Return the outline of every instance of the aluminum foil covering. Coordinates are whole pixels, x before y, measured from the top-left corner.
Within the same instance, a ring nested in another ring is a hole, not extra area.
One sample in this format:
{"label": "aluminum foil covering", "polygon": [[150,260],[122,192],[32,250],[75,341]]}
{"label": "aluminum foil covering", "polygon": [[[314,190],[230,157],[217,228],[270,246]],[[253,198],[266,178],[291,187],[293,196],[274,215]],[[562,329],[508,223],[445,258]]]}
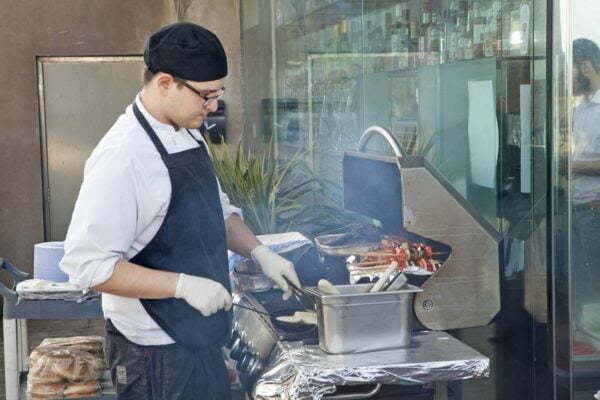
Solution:
{"label": "aluminum foil covering", "polygon": [[[383,273],[388,267],[387,265],[372,267],[361,267],[351,263],[347,262],[346,266],[349,272],[349,284],[357,284],[361,279],[366,278],[371,282],[372,282],[380,278]],[[415,281],[419,282],[419,286],[427,280],[433,274],[415,266],[407,266],[403,271],[407,277],[413,277]]]}
{"label": "aluminum foil covering", "polygon": [[413,332],[410,349],[393,349],[375,352],[353,354],[333,355],[325,353],[316,345],[306,345],[301,342],[278,342],[262,375],[257,379],[253,391],[253,399],[320,399],[325,395],[334,393],[337,385],[347,385],[371,383],[418,384],[442,381],[451,381],[489,377],[489,359],[445,332]]}

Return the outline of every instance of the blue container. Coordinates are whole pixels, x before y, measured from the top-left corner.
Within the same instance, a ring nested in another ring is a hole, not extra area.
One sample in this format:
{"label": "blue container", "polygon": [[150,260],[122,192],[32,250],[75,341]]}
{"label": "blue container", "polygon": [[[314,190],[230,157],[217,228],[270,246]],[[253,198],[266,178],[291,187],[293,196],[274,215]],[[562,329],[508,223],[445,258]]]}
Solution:
{"label": "blue container", "polygon": [[59,265],[64,255],[64,242],[45,242],[34,245],[34,278],[44,280],[58,282],[68,282],[69,276],[60,270]]}

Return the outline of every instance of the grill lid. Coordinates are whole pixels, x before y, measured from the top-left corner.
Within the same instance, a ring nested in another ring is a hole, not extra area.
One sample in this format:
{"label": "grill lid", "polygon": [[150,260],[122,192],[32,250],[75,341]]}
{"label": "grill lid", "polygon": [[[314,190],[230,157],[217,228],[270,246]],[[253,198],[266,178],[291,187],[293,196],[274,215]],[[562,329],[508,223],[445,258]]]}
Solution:
{"label": "grill lid", "polygon": [[[434,249],[445,248],[450,256],[443,260],[442,267],[421,286],[423,292],[416,295],[414,310],[418,320],[429,329],[444,330],[487,325],[500,310],[500,250],[501,236],[446,180],[441,174],[421,156],[406,156],[396,150],[396,157],[391,156],[368,154],[363,151],[369,138],[385,130],[369,128],[360,140],[358,151],[345,152],[343,161],[344,205],[348,209],[379,220],[382,225],[382,232],[431,245]],[[399,144],[388,134],[383,136],[393,148]]]}

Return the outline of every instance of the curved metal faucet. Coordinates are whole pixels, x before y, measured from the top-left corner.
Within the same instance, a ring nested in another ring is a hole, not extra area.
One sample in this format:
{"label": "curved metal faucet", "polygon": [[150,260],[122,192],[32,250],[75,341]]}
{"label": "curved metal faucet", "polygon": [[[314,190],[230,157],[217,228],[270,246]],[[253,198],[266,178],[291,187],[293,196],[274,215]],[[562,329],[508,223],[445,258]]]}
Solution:
{"label": "curved metal faucet", "polygon": [[362,152],[365,148],[369,140],[374,136],[378,134],[382,136],[388,143],[397,157],[402,157],[406,155],[405,151],[403,150],[401,146],[397,141],[386,129],[382,127],[377,125],[373,125],[366,129],[362,134],[359,140],[358,145],[358,152]]}

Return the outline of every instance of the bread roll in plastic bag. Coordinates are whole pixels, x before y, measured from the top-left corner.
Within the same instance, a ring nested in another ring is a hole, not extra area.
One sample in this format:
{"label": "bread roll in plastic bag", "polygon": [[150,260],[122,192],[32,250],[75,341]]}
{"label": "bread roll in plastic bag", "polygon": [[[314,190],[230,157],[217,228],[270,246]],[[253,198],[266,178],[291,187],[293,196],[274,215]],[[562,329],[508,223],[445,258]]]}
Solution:
{"label": "bread roll in plastic bag", "polygon": [[103,349],[104,343],[104,338],[100,336],[74,336],[76,337],[54,338],[47,338],[42,341],[40,345],[33,350],[29,357],[29,364],[30,368],[34,365],[41,356],[51,350],[68,349],[84,351],[88,352],[104,361],[105,357]]}
{"label": "bread roll in plastic bag", "polygon": [[27,400],[33,400],[66,399],[97,396],[101,395],[101,387],[98,381],[87,381],[85,382],[72,382],[50,383],[34,383],[28,382],[27,389]]}
{"label": "bread roll in plastic bag", "polygon": [[61,381],[88,381],[100,379],[105,368],[105,362],[97,357],[88,352],[84,351],[68,349],[60,349],[58,350],[51,350],[40,356],[30,370],[28,376],[28,380],[33,383],[49,383]]}

